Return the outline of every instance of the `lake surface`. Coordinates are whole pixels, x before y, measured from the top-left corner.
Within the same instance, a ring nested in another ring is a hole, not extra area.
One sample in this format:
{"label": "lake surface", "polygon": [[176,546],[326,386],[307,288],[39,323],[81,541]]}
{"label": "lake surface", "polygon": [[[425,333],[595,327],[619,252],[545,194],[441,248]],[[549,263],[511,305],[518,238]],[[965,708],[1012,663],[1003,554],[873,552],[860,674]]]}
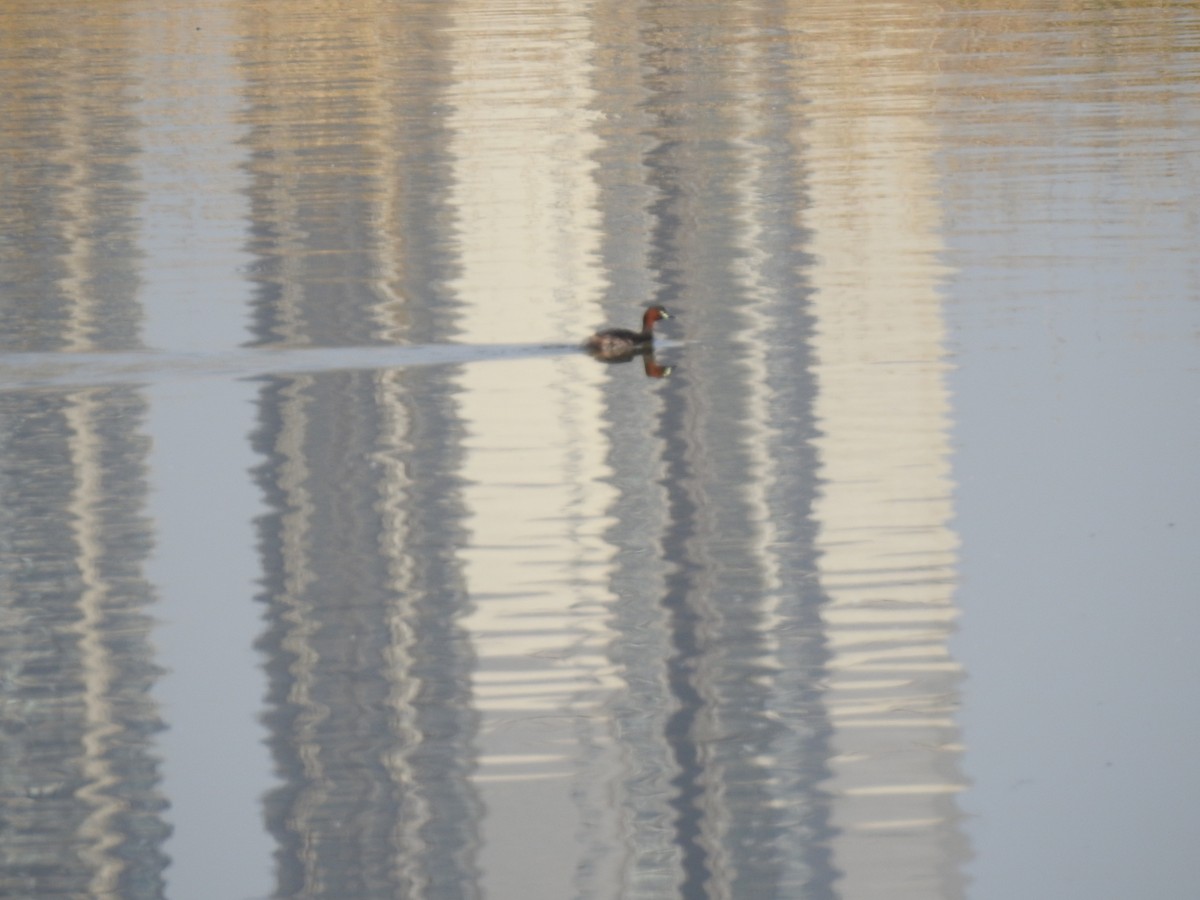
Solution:
{"label": "lake surface", "polygon": [[[0,7],[0,896],[40,898],[900,898],[1193,898],[1200,880],[1200,653],[1200,4],[634,3],[48,3]],[[633,326],[651,302],[670,308],[655,356],[606,365],[575,349],[597,326]]]}

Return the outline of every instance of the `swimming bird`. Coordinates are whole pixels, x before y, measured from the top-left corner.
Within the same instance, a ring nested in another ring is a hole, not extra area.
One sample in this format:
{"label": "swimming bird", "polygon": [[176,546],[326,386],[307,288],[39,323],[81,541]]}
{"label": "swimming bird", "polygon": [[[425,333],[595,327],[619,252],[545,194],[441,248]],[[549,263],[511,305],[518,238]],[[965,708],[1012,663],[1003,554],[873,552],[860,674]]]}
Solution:
{"label": "swimming bird", "polygon": [[594,334],[584,342],[583,348],[597,358],[607,360],[626,360],[637,354],[653,349],[653,330],[655,323],[661,319],[673,318],[663,306],[657,305],[646,309],[643,316],[641,332],[618,328],[602,330]]}

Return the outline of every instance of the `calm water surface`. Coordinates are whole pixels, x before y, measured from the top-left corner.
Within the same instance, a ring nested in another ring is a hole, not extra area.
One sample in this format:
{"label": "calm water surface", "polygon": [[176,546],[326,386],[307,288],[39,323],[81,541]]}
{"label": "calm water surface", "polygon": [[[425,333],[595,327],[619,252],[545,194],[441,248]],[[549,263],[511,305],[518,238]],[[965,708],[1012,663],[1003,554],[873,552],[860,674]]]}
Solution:
{"label": "calm water surface", "polygon": [[[288,8],[230,0],[208,4],[9,3],[0,12],[0,878],[0,896],[172,898],[1191,898],[1200,882],[1196,590],[1200,573],[1200,5],[836,3],[378,3]],[[599,324],[633,325],[650,301],[672,309],[656,360],[603,366],[572,347]]]}

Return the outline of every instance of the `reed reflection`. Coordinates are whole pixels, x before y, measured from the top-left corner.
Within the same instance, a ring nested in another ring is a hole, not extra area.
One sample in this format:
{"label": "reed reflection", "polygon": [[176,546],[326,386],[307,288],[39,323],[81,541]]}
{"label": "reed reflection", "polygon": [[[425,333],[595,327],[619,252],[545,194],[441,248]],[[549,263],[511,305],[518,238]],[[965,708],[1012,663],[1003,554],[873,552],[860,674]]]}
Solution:
{"label": "reed reflection", "polygon": [[[606,443],[594,424],[603,418],[603,374],[576,352],[555,361],[514,361],[501,372],[466,366],[457,374],[457,411],[466,432],[461,469],[466,536],[460,555],[473,606],[464,621],[476,655],[471,692],[480,718],[473,779],[486,812],[479,822],[480,890],[497,897],[612,896],[619,893],[620,811],[608,799],[618,752],[603,706],[619,683],[603,652],[611,636],[606,613],[613,596],[605,578],[611,552],[603,538],[612,488],[599,480]],[[585,332],[606,293],[606,274],[599,265],[601,195],[596,177],[593,73],[598,38],[587,7],[572,2],[498,13],[490,3],[467,2],[454,5],[451,36],[455,81],[448,93],[454,183],[451,194],[457,217],[459,339],[469,343],[508,340],[555,342]]]}
{"label": "reed reflection", "polygon": [[[654,433],[662,463],[665,517],[655,543],[662,548],[664,585],[660,599],[666,713],[658,723],[672,777],[665,799],[670,811],[675,896],[830,896],[835,874],[829,863],[828,802],[819,785],[825,771],[827,720],[819,698],[825,652],[817,611],[822,599],[811,578],[813,550],[808,519],[813,497],[809,360],[798,249],[802,235],[791,212],[803,202],[802,145],[778,129],[802,108],[786,43],[725,40],[734,34],[755,35],[765,24],[758,10],[723,8],[688,9],[667,5],[649,11],[642,35],[651,143],[645,157],[648,184],[653,188],[651,249],[657,296],[683,315],[689,366],[666,386]],[[795,344],[772,344],[774,336],[794,338]],[[627,539],[614,528],[613,539],[625,548]]]}
{"label": "reed reflection", "polygon": [[161,886],[166,860],[161,848],[167,833],[151,736],[163,724],[149,692],[158,676],[150,640],[152,590],[142,571],[151,541],[144,514],[146,441],[137,428],[146,411],[143,397],[127,388],[37,394],[0,393],[0,456],[4,461],[0,489],[5,499],[0,520],[2,588],[0,592],[0,708],[3,712],[3,803],[6,838],[0,845],[0,894],[31,897],[48,895],[127,896],[147,886]]}
{"label": "reed reflection", "polygon": [[[146,402],[139,392],[122,386],[38,392],[0,391],[0,777],[4,840],[0,841],[0,894],[7,896],[153,896],[162,890],[167,829],[152,736],[163,724],[150,691],[159,675],[150,640],[153,591],[144,571],[152,540],[146,516]],[[134,162],[140,152],[135,101],[139,95],[130,17],[122,9],[67,3],[48,41],[45,9],[17,5],[0,13],[5,85],[0,104],[0,154],[4,159],[4,190],[0,192],[0,346],[8,352],[125,350],[141,346]]]}
{"label": "reed reflection", "polygon": [[[479,793],[469,779],[478,717],[469,692],[473,653],[460,624],[468,603],[457,551],[462,544],[461,455],[464,434],[454,406],[452,365],[271,379],[262,392],[256,447],[265,461],[256,474],[272,512],[260,524],[268,628],[261,641],[270,682],[266,722],[282,786],[266,798],[266,821],[278,844],[276,893],[285,896],[478,896]],[[445,288],[455,269],[444,238],[449,219],[442,85],[446,59],[444,7],[406,3],[404,16],[385,4],[369,4],[348,15],[276,18],[264,9],[245,7],[242,64],[248,89],[249,198],[254,221],[251,250],[257,257],[256,339],[263,344],[355,345],[377,341],[437,346],[451,340],[458,307]]]}
{"label": "reed reflection", "polygon": [[794,137],[805,142],[810,171],[803,220],[809,235],[814,394],[813,409],[820,432],[814,439],[821,490],[813,510],[818,581],[827,599],[820,612],[830,651],[824,697],[831,723],[829,780],[833,862],[842,872],[838,888],[851,896],[960,897],[967,893],[962,868],[968,854],[955,796],[964,787],[956,713],[960,669],[947,647],[956,617],[956,553],[949,458],[950,405],[944,378],[949,363],[941,290],[943,279],[936,126],[923,99],[932,95],[942,70],[927,50],[937,29],[902,29],[881,34],[867,18],[832,16],[832,6],[797,16],[807,36],[805,55],[797,58],[797,78],[805,83],[810,117]]}
{"label": "reed reflection", "polygon": [[12,352],[122,350],[140,347],[141,311],[135,296],[139,285],[136,210],[140,198],[134,168],[141,149],[138,145],[136,47],[130,15],[119,7],[95,13],[87,3],[66,3],[62,30],[54,41],[46,40],[45,11],[17,5],[0,13],[5,82],[0,104],[0,152],[4,160],[4,190],[0,192],[0,260],[4,286],[0,293],[0,349]]}

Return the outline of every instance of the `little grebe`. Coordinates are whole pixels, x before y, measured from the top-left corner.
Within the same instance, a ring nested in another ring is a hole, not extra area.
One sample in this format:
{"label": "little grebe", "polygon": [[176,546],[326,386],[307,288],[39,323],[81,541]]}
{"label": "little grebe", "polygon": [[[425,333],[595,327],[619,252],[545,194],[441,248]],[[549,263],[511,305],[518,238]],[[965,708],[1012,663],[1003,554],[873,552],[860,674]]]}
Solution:
{"label": "little grebe", "polygon": [[653,348],[653,326],[659,320],[673,317],[663,306],[654,306],[647,309],[643,316],[641,333],[626,329],[609,329],[598,332],[586,340],[583,348],[600,359],[628,358]]}

